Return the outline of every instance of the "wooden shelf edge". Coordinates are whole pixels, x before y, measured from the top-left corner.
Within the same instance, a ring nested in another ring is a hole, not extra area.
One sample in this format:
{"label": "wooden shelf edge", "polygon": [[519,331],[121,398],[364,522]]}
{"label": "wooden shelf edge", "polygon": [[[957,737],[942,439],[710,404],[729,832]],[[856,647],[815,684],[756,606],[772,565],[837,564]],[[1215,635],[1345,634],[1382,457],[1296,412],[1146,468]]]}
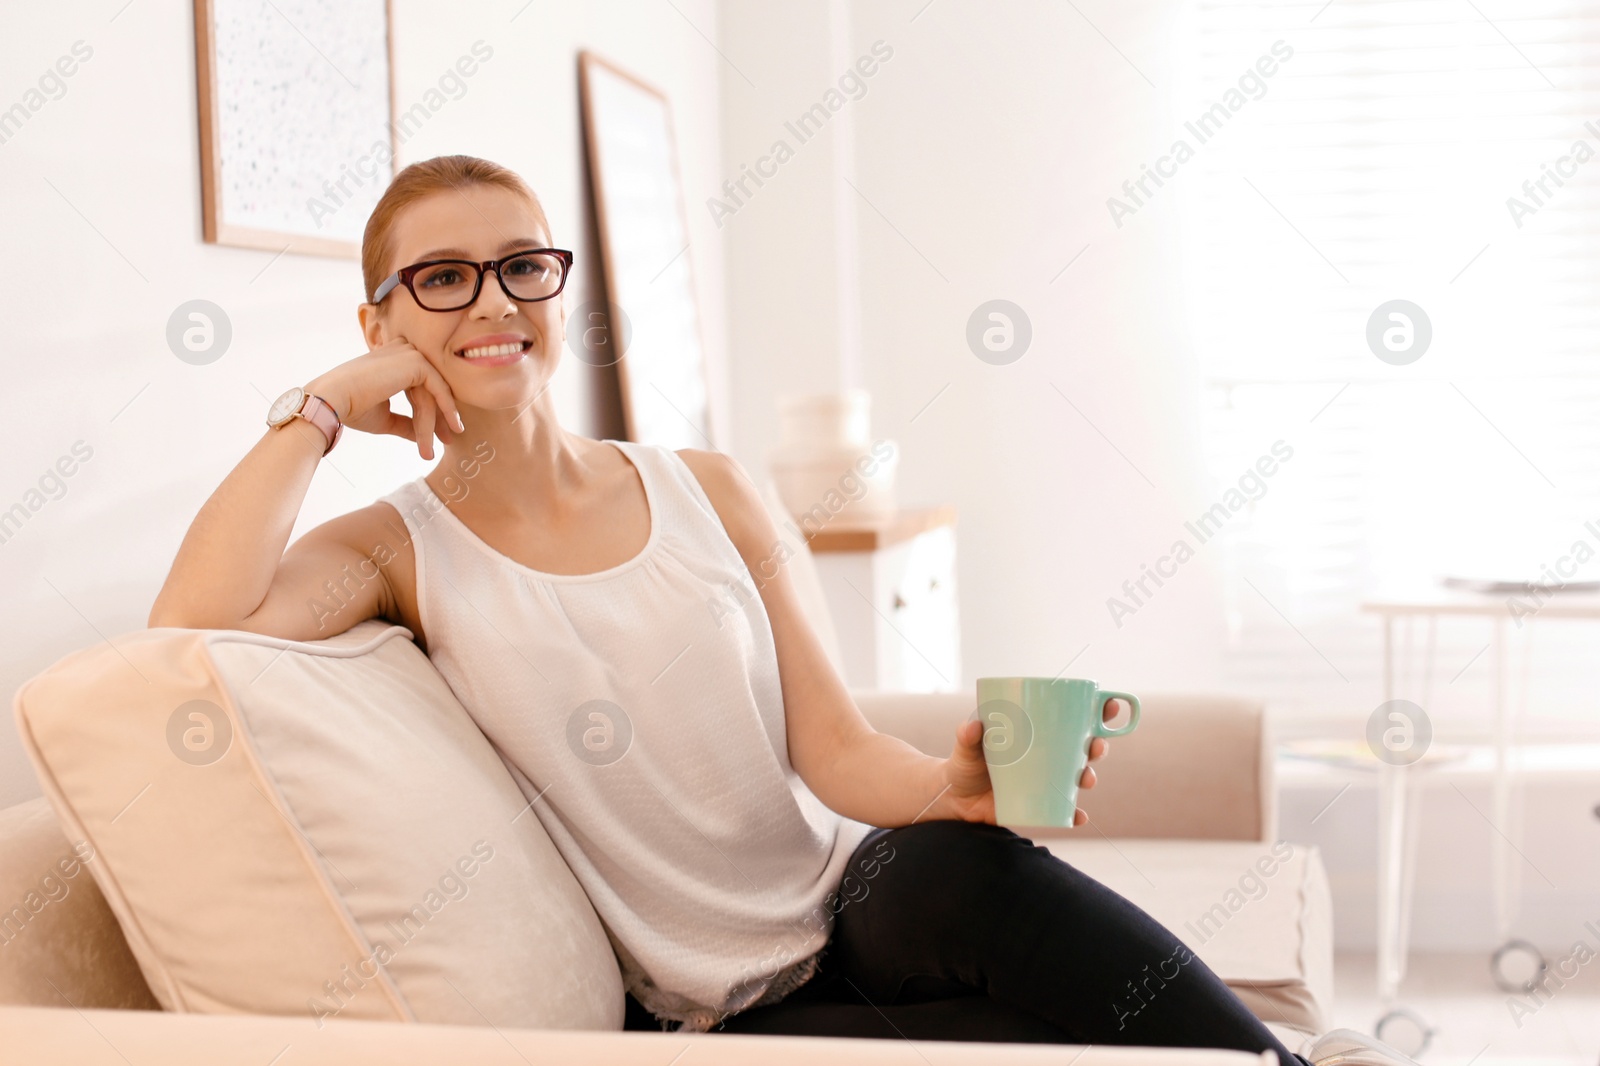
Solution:
{"label": "wooden shelf edge", "polygon": [[794,525],[805,537],[812,553],[854,552],[872,552],[912,538],[931,529],[956,525],[956,509],[949,504],[899,509],[887,515],[868,519],[837,518],[820,527],[809,527],[798,519],[790,518]]}

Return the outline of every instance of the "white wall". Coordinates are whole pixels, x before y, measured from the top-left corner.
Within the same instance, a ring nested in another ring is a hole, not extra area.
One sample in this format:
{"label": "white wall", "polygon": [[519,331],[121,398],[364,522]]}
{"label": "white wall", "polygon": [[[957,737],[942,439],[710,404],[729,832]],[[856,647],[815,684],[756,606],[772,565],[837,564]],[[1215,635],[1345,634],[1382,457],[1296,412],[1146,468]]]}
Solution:
{"label": "white wall", "polygon": [[[833,289],[834,215],[854,201],[860,262],[864,384],[874,396],[874,434],[900,443],[899,499],[907,503],[950,503],[958,509],[958,576],[965,680],[999,673],[1087,676],[1118,687],[1206,688],[1217,684],[1222,620],[1213,560],[1198,557],[1119,629],[1104,602],[1166,549],[1209,498],[1198,455],[1198,392],[1178,313],[1173,203],[1159,201],[1117,230],[1105,202],[1175,128],[1168,100],[1172,0],[1132,5],[1080,4],[1093,26],[1066,4],[904,1],[855,5],[841,64],[829,51],[828,5],[723,5],[722,48],[749,79],[725,77],[725,176],[736,176],[782,136],[796,152],[725,224],[737,455],[753,469],[776,441],[776,396],[840,388],[839,302]],[[800,143],[783,125],[820,100],[848,65],[880,40],[894,53],[839,112],[856,123],[853,188],[834,177],[831,137]],[[968,318],[979,304],[997,297],[1020,304],[1033,324],[1031,348],[1015,363],[998,367],[977,359],[965,341]]]}
{"label": "white wall", "polygon": [[[269,399],[364,350],[354,317],[362,286],[357,262],[218,247],[202,243],[192,5],[176,0],[128,5],[110,0],[92,5],[7,4],[0,44],[0,109],[9,108],[80,39],[93,54],[0,149],[0,198],[6,218],[0,299],[8,334],[6,448],[0,459],[0,510],[23,501],[47,471],[81,439],[93,454],[0,550],[0,689],[7,693],[68,652],[145,626],[148,610],[189,522],[211,491],[260,436]],[[540,193],[559,244],[574,249],[580,267],[595,260],[585,209],[576,65],[577,50],[590,47],[667,91],[671,100],[686,186],[703,187],[719,179],[719,65],[713,46],[718,22],[714,0],[636,1],[559,5],[506,3],[443,4],[395,0],[397,99],[413,102],[481,38],[495,53],[402,149],[401,163],[451,151],[482,155],[518,169]],[[430,468],[407,442],[352,433],[317,471],[294,535],[373,499]],[[704,214],[690,213],[691,255],[711,368],[715,424],[728,426],[720,239]],[[214,364],[194,367],[175,358],[164,341],[168,315],[195,297],[220,304],[233,324],[231,348]],[[605,382],[568,355],[555,386],[565,424],[581,433],[617,435],[602,404]],[[0,806],[39,794],[8,714],[0,730]],[[576,305],[594,279],[581,269],[574,279]]]}

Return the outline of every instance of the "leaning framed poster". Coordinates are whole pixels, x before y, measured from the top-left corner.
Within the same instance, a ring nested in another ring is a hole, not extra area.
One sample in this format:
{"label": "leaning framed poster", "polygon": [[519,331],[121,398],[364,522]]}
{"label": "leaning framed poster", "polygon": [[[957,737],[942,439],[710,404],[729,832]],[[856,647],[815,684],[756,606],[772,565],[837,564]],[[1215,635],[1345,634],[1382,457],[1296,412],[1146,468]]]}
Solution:
{"label": "leaning framed poster", "polygon": [[209,243],[336,256],[357,256],[365,221],[393,174],[393,87],[389,0],[194,0],[204,240]]}
{"label": "leaning framed poster", "polygon": [[605,318],[617,367],[626,435],[630,440],[674,447],[715,448],[709,409],[709,393],[674,134],[666,95],[592,52],[584,50],[579,56],[582,115],[606,296],[602,310],[577,309],[586,320],[568,323],[568,334],[592,327],[594,318]]}

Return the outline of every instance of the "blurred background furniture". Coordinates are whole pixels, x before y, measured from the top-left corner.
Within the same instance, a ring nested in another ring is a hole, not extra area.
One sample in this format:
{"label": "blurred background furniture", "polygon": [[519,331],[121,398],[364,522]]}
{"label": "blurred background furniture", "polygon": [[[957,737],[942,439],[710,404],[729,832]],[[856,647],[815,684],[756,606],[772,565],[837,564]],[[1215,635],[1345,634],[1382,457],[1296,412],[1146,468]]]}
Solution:
{"label": "blurred background furniture", "polygon": [[[1492,796],[1488,818],[1495,831],[1490,838],[1494,925],[1498,945],[1490,960],[1493,979],[1506,992],[1528,993],[1548,969],[1546,957],[1532,942],[1512,936],[1518,913],[1523,864],[1527,861],[1518,848],[1522,827],[1512,808],[1517,775],[1512,764],[1518,720],[1526,709],[1531,667],[1531,629],[1535,619],[1600,620],[1600,596],[1591,592],[1547,591],[1536,599],[1526,590],[1492,592],[1439,587],[1374,598],[1362,602],[1361,610],[1380,616],[1383,629],[1383,693],[1384,703],[1414,697],[1425,719],[1432,702],[1438,621],[1449,616],[1484,619],[1490,628]],[[1384,758],[1374,764],[1379,774],[1377,992],[1385,1011],[1373,1029],[1381,1039],[1390,1023],[1427,1026],[1413,1012],[1398,1007],[1399,990],[1406,971],[1419,793],[1410,778],[1428,765],[1420,758]],[[1522,633],[1523,668],[1517,698],[1513,699],[1508,680],[1512,621]],[[1515,594],[1528,602],[1527,622],[1513,614],[1509,600]],[[1426,650],[1418,648],[1419,622],[1426,633]],[[1432,724],[1418,745],[1426,749],[1432,734]],[[1397,628],[1403,628],[1403,639],[1397,643]]]}
{"label": "blurred background furniture", "polygon": [[851,686],[916,692],[957,691],[965,689],[961,672],[959,607],[956,584],[955,509],[947,506],[899,509],[885,516],[860,521],[836,520],[808,538],[821,586],[841,639],[844,678]]}

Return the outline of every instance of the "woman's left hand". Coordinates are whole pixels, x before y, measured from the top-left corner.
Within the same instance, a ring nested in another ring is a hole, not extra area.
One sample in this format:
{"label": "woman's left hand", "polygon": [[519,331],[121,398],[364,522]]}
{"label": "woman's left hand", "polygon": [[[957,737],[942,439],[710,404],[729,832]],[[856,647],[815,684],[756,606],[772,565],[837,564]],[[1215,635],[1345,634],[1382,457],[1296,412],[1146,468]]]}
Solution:
{"label": "woman's left hand", "polygon": [[[956,743],[952,755],[944,762],[944,777],[948,787],[941,799],[951,816],[959,820],[996,824],[993,793],[982,745],[983,723],[976,718],[960,724],[956,732]],[[1088,755],[1089,763],[1103,757],[1110,747],[1107,739],[1096,737],[1091,740]],[[1080,789],[1093,788],[1097,780],[1094,768],[1086,764],[1079,781]],[[1105,706],[1104,719],[1108,721],[1114,718],[1123,701],[1111,699]],[[1080,807],[1074,814],[1073,827],[1087,824],[1087,815]]]}

